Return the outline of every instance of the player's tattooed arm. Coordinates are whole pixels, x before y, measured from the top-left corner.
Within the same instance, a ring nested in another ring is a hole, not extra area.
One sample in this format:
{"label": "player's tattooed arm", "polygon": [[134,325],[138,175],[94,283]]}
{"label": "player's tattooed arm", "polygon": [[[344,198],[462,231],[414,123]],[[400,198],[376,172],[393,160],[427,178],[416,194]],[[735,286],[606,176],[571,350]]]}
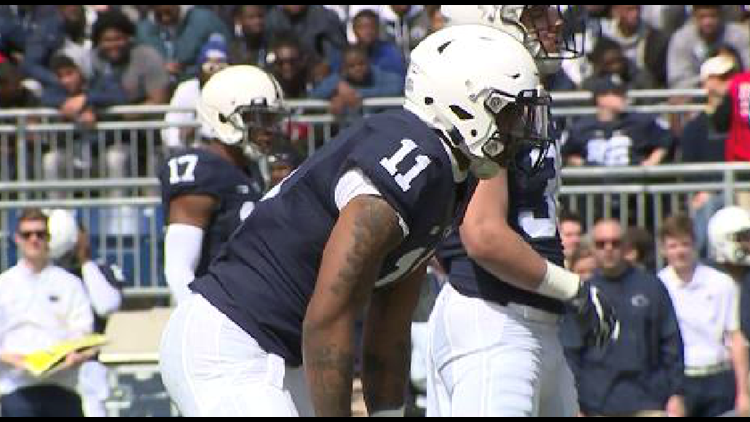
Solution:
{"label": "player's tattooed arm", "polygon": [[400,281],[392,284],[373,293],[365,328],[363,380],[364,391],[367,407],[371,414],[375,412],[401,409],[404,404],[404,393],[409,372],[410,355],[411,325],[413,313],[419,299],[421,286],[426,276],[426,263]]}
{"label": "player's tattooed arm", "polygon": [[325,248],[315,290],[307,310],[303,326],[303,355],[306,374],[317,416],[349,416],[351,412],[352,383],[355,347],[354,340],[355,320],[361,313],[369,298],[380,271],[384,259],[401,241],[403,236],[396,211],[383,199],[371,196],[360,196],[349,203],[342,211]]}

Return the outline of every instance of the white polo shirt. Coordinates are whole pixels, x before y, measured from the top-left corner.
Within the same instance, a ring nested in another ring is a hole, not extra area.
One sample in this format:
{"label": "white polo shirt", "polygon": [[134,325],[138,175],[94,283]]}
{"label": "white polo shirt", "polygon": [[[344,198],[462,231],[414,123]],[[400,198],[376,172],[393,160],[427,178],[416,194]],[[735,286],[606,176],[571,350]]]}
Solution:
{"label": "white polo shirt", "polygon": [[[61,341],[79,338],[91,333],[93,329],[93,315],[91,306],[80,279],[60,268],[49,266],[40,273],[35,275],[25,263],[22,262],[0,275],[0,354],[26,354],[53,346]],[[75,391],[78,375],[77,370],[60,372],[47,379],[39,380],[25,372],[5,365],[0,365],[0,394],[7,395],[21,388],[37,385],[58,385]]]}
{"label": "white polo shirt", "polygon": [[671,266],[659,272],[659,277],[669,291],[677,316],[684,344],[685,366],[689,368],[707,367],[726,363],[732,361],[727,334],[739,330],[739,292],[737,286],[730,276],[705,265],[699,265],[690,284],[681,281]]}

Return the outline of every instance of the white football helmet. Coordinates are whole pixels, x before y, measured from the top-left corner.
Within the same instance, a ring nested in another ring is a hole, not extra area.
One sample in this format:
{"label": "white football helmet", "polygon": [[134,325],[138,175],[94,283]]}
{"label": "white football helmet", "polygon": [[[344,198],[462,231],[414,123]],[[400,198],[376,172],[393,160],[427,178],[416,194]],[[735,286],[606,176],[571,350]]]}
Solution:
{"label": "white football helmet", "polygon": [[742,208],[734,206],[727,207],[719,211],[710,219],[708,227],[709,245],[712,257],[717,263],[733,265],[750,266],[750,251],[743,246],[742,241],[745,240],[750,245],[750,213]]}
{"label": "white football helmet", "polygon": [[537,68],[529,52],[513,37],[503,32],[479,25],[461,25],[444,29],[428,37],[412,53],[406,84],[405,108],[439,131],[443,140],[471,161],[471,170],[482,179],[494,177],[502,166],[507,166],[516,149],[522,142],[548,145],[551,141],[548,135],[550,98],[541,87]]}
{"label": "white football helmet", "polygon": [[58,260],[62,258],[72,251],[77,245],[79,237],[79,226],[73,213],[69,211],[61,209],[56,209],[48,212],[48,224],[50,237],[49,242],[49,250],[50,258],[54,260]]}
{"label": "white football helmet", "polygon": [[[560,68],[562,60],[582,57],[585,52],[583,38],[574,36],[576,32],[585,28],[585,9],[581,6],[539,5],[441,5],[441,11],[448,25],[461,25],[472,24],[488,26],[511,35],[524,44],[536,61],[537,66],[542,74],[554,74]],[[549,37],[552,32],[556,33],[554,46],[545,47],[540,38]]]}
{"label": "white football helmet", "polygon": [[222,143],[234,146],[243,146],[253,152],[253,141],[250,137],[250,130],[278,131],[287,114],[282,89],[277,80],[270,74],[254,66],[242,65],[229,67],[212,76],[203,88],[197,109],[199,119],[203,126],[211,130],[203,130],[204,133],[211,133]]}

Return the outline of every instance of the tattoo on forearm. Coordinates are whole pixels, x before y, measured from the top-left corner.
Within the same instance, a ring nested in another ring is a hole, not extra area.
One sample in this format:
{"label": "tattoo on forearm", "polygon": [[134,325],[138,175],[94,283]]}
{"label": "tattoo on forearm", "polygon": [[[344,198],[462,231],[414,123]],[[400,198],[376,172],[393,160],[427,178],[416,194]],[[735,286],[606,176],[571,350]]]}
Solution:
{"label": "tattoo on forearm", "polygon": [[352,383],[353,373],[353,356],[350,350],[342,350],[333,344],[314,348],[312,353],[306,356],[306,365],[308,369],[308,379],[318,417],[329,416],[350,416],[351,412]]}
{"label": "tattoo on forearm", "polygon": [[400,407],[403,403],[409,366],[410,348],[409,342],[399,341],[394,349],[377,353],[369,352],[364,355],[363,379],[366,390],[365,395],[367,402],[368,410],[379,410]]}
{"label": "tattoo on forearm", "polygon": [[[400,229],[393,210],[383,199],[371,197],[362,202],[362,207],[357,219],[353,224],[351,247],[346,256],[345,262],[330,284],[329,293],[335,297],[338,302],[345,303],[346,313],[353,314],[366,302],[372,290],[374,278],[378,276],[381,262],[387,252],[400,241]],[[333,330],[330,325],[323,331],[318,331],[318,327],[307,325],[305,329],[304,354],[306,371],[317,416],[350,416],[351,408],[354,350],[353,326],[349,327],[338,326]]]}
{"label": "tattoo on forearm", "polygon": [[354,238],[354,246],[347,256],[347,265],[338,273],[337,282],[330,288],[335,295],[351,295],[355,301],[363,300],[369,293],[371,286],[361,283],[362,274],[369,270],[378,272],[371,252],[376,249],[378,245],[387,246],[394,246],[400,239],[400,229],[395,219],[394,210],[382,199],[373,198],[365,203],[362,215],[355,223],[353,234]]}

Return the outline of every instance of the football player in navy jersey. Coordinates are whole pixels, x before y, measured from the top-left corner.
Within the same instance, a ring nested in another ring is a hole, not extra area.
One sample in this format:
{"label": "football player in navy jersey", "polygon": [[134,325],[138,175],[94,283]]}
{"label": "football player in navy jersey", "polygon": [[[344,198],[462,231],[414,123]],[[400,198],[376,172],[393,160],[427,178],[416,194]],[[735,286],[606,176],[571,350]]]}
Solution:
{"label": "football player in navy jersey", "polygon": [[[203,126],[202,133],[208,141],[207,146],[182,151],[169,158],[159,172],[164,206],[168,221],[165,243],[165,267],[166,279],[174,298],[179,303],[191,294],[187,285],[197,277],[204,275],[211,260],[217,255],[220,248],[251,211],[263,193],[262,182],[258,174],[253,174],[247,150],[269,150],[278,134],[280,126],[286,115],[282,91],[273,76],[253,66],[235,66],[223,70],[220,77],[212,77],[202,91],[197,114]],[[218,126],[218,109],[228,95],[232,103],[244,105],[231,111],[236,114],[222,115],[226,122]],[[243,81],[243,85],[234,85],[237,80]]]}
{"label": "football player in navy jersey", "polygon": [[[578,276],[564,269],[563,249],[557,227],[557,197],[561,165],[558,145],[546,138],[532,143],[519,143],[511,155],[509,165],[494,178],[480,182],[467,210],[460,230],[443,245],[440,254],[450,281],[441,291],[430,319],[428,331],[428,416],[576,416],[578,409],[575,381],[565,359],[558,335],[558,324],[567,310],[579,321],[589,341],[604,346],[617,336],[618,324],[611,307],[596,290],[582,283]],[[540,71],[551,72],[559,67],[560,61],[573,55],[575,40],[561,35],[575,33],[575,27],[563,28],[567,17],[576,16],[575,10],[546,5],[442,6],[450,27],[431,41],[438,45],[466,24],[482,24],[489,30],[514,35],[535,58]]]}
{"label": "football player in navy jersey", "polygon": [[[547,126],[536,119],[546,117],[548,98],[539,92],[538,72],[531,56],[514,37],[483,27],[466,26],[438,46],[428,42],[414,50],[406,83],[405,108],[368,117],[341,133],[265,196],[212,263],[207,274],[189,285],[195,294],[177,308],[166,329],[161,346],[161,369],[166,387],[183,414],[193,416],[350,415],[355,346],[354,331],[356,317],[367,307],[363,360],[363,385],[370,415],[402,414],[408,370],[410,319],[419,294],[427,260],[461,218],[476,183],[470,173],[482,179],[495,177],[507,159],[505,152],[527,139],[544,139]],[[244,104],[230,103],[216,111],[230,116]],[[246,82],[235,79],[231,84],[239,90]]]}

